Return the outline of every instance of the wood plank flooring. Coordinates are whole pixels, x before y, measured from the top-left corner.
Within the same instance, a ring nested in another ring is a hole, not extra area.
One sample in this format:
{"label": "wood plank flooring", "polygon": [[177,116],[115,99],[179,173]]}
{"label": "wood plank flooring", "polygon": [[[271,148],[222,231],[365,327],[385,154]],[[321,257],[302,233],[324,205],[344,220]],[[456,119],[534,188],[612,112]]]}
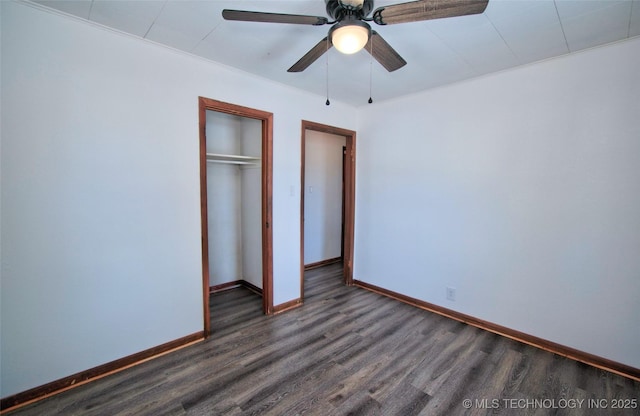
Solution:
{"label": "wood plank flooring", "polygon": [[[211,296],[212,335],[208,340],[16,410],[11,415],[381,415],[640,415],[640,383],[535,348],[413,307],[356,287],[345,287],[341,282],[341,265],[337,264],[305,272],[305,305],[274,317],[261,315],[261,298],[243,287]],[[636,409],[611,409],[616,404],[632,406],[635,398]]]}

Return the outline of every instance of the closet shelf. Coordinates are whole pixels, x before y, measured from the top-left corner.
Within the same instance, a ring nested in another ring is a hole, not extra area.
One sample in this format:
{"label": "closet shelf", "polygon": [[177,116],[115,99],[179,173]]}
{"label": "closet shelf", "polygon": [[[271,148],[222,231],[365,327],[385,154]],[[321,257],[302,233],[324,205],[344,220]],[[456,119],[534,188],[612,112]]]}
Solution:
{"label": "closet shelf", "polygon": [[206,156],[207,162],[216,163],[221,163],[243,165],[256,165],[260,164],[261,158],[259,157],[236,155],[219,154],[211,153],[207,153]]}

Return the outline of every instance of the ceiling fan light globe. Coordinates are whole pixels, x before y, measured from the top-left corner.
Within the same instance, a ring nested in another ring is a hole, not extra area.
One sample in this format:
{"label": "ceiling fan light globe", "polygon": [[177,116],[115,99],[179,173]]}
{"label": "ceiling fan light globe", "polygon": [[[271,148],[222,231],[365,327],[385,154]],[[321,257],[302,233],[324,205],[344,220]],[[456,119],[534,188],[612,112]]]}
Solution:
{"label": "ceiling fan light globe", "polygon": [[352,54],[361,50],[368,42],[370,34],[370,29],[366,27],[358,25],[349,25],[336,28],[331,35],[331,39],[333,46],[335,46],[338,51],[345,54]]}

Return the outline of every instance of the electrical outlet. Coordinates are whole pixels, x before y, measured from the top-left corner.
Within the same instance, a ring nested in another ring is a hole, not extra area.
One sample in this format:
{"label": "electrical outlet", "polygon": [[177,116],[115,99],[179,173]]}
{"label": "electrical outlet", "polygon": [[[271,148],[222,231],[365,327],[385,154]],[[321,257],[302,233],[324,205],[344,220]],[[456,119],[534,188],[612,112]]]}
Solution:
{"label": "electrical outlet", "polygon": [[447,287],[446,290],[446,296],[447,300],[454,301],[455,301],[456,289],[453,287]]}

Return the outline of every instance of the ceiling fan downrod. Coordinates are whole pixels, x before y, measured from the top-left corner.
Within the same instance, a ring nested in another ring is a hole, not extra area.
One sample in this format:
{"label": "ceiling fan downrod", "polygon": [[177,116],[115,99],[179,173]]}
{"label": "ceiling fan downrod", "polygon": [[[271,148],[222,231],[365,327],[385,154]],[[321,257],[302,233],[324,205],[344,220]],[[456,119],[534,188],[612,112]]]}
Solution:
{"label": "ceiling fan downrod", "polygon": [[373,8],[373,0],[325,0],[327,14],[332,17],[336,21],[340,21],[349,16],[351,16],[355,19],[365,19],[368,14],[370,13]]}

